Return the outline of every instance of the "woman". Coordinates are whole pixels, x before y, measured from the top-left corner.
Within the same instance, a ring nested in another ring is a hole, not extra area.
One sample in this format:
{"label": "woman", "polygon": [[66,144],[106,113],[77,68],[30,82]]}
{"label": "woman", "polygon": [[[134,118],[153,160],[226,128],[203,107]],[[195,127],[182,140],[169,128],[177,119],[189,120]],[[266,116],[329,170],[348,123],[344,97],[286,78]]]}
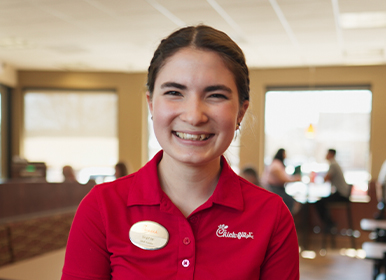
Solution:
{"label": "woman", "polygon": [[285,192],[285,183],[298,181],[302,178],[298,175],[291,176],[286,173],[285,168],[284,160],[286,157],[286,151],[282,148],[277,151],[274,157],[272,162],[265,172],[264,176],[264,180],[268,185],[268,189],[282,197],[284,202],[292,213],[296,214],[300,208],[301,204],[295,201],[293,197],[289,195]]}
{"label": "woman", "polygon": [[298,264],[298,246],[293,220],[288,210],[279,197],[248,182],[234,173],[222,155],[228,147],[240,125],[249,104],[249,82],[248,71],[242,51],[225,33],[203,25],[179,29],[162,41],[155,53],[148,70],[147,99],[152,117],[155,134],[163,150],[140,170],[128,176],[95,187],[84,199],[79,207],[72,226],[68,242],[62,279],[279,279],[299,279]]}
{"label": "woman", "polygon": [[118,162],[115,166],[115,171],[114,175],[116,179],[120,178],[124,176],[128,175],[128,170],[125,163],[121,162]]}

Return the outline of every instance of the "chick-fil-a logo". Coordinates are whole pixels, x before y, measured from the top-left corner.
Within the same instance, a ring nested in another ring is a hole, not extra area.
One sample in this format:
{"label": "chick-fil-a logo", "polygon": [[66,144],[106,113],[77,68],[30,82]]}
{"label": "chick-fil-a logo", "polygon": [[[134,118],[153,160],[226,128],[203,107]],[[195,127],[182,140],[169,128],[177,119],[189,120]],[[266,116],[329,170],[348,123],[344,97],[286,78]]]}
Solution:
{"label": "chick-fil-a logo", "polygon": [[248,232],[250,233],[244,232],[237,232],[239,233],[232,232],[228,232],[228,225],[222,224],[220,226],[219,224],[217,231],[216,230],[216,235],[221,238],[235,238],[240,239],[244,238],[246,239],[250,238],[253,239],[253,232]]}

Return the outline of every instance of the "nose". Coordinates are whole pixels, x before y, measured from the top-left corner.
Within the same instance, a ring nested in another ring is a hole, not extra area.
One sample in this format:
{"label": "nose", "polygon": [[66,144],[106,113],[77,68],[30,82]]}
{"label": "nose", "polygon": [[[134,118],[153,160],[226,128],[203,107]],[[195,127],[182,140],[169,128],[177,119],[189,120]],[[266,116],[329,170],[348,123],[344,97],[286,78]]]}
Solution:
{"label": "nose", "polygon": [[182,110],[180,117],[183,121],[188,123],[193,126],[198,126],[208,121],[207,111],[207,107],[204,102],[203,100],[196,96],[190,98],[185,101],[183,105]]}

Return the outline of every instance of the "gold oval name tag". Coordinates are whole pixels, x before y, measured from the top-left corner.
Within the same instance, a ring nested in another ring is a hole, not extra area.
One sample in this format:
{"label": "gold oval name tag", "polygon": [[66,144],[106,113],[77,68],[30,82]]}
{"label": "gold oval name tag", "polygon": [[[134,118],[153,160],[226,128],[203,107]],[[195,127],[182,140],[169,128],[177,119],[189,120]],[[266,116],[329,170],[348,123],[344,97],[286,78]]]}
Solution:
{"label": "gold oval name tag", "polygon": [[129,237],[132,243],[136,246],[142,249],[149,250],[157,250],[163,248],[168,242],[169,238],[169,234],[165,227],[155,222],[151,221],[141,221],[134,224],[130,229],[129,233]]}

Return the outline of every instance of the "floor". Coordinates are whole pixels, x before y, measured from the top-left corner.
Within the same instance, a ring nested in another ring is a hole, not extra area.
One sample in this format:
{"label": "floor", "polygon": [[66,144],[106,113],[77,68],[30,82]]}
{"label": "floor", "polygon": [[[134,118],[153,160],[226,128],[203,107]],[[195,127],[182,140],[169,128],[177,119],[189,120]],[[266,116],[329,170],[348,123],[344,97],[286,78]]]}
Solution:
{"label": "floor", "polygon": [[0,267],[0,280],[4,279],[9,280],[59,280],[61,276],[61,270],[63,265],[65,249],[61,249],[48,253],[29,259],[25,260],[9,265]]}
{"label": "floor", "polygon": [[318,255],[313,259],[300,258],[300,280],[368,280],[372,280],[372,267],[373,263],[369,260],[346,256],[341,254],[340,250],[330,250],[327,251],[326,257]]}
{"label": "floor", "polygon": [[[341,254],[340,250],[327,250],[327,254],[324,256],[317,255],[314,259],[308,259],[300,258],[300,280],[371,280],[372,262],[368,260],[349,257]],[[7,266],[0,267],[0,279],[25,280],[59,280],[61,275],[61,270],[64,257],[64,248],[38,257]]]}

